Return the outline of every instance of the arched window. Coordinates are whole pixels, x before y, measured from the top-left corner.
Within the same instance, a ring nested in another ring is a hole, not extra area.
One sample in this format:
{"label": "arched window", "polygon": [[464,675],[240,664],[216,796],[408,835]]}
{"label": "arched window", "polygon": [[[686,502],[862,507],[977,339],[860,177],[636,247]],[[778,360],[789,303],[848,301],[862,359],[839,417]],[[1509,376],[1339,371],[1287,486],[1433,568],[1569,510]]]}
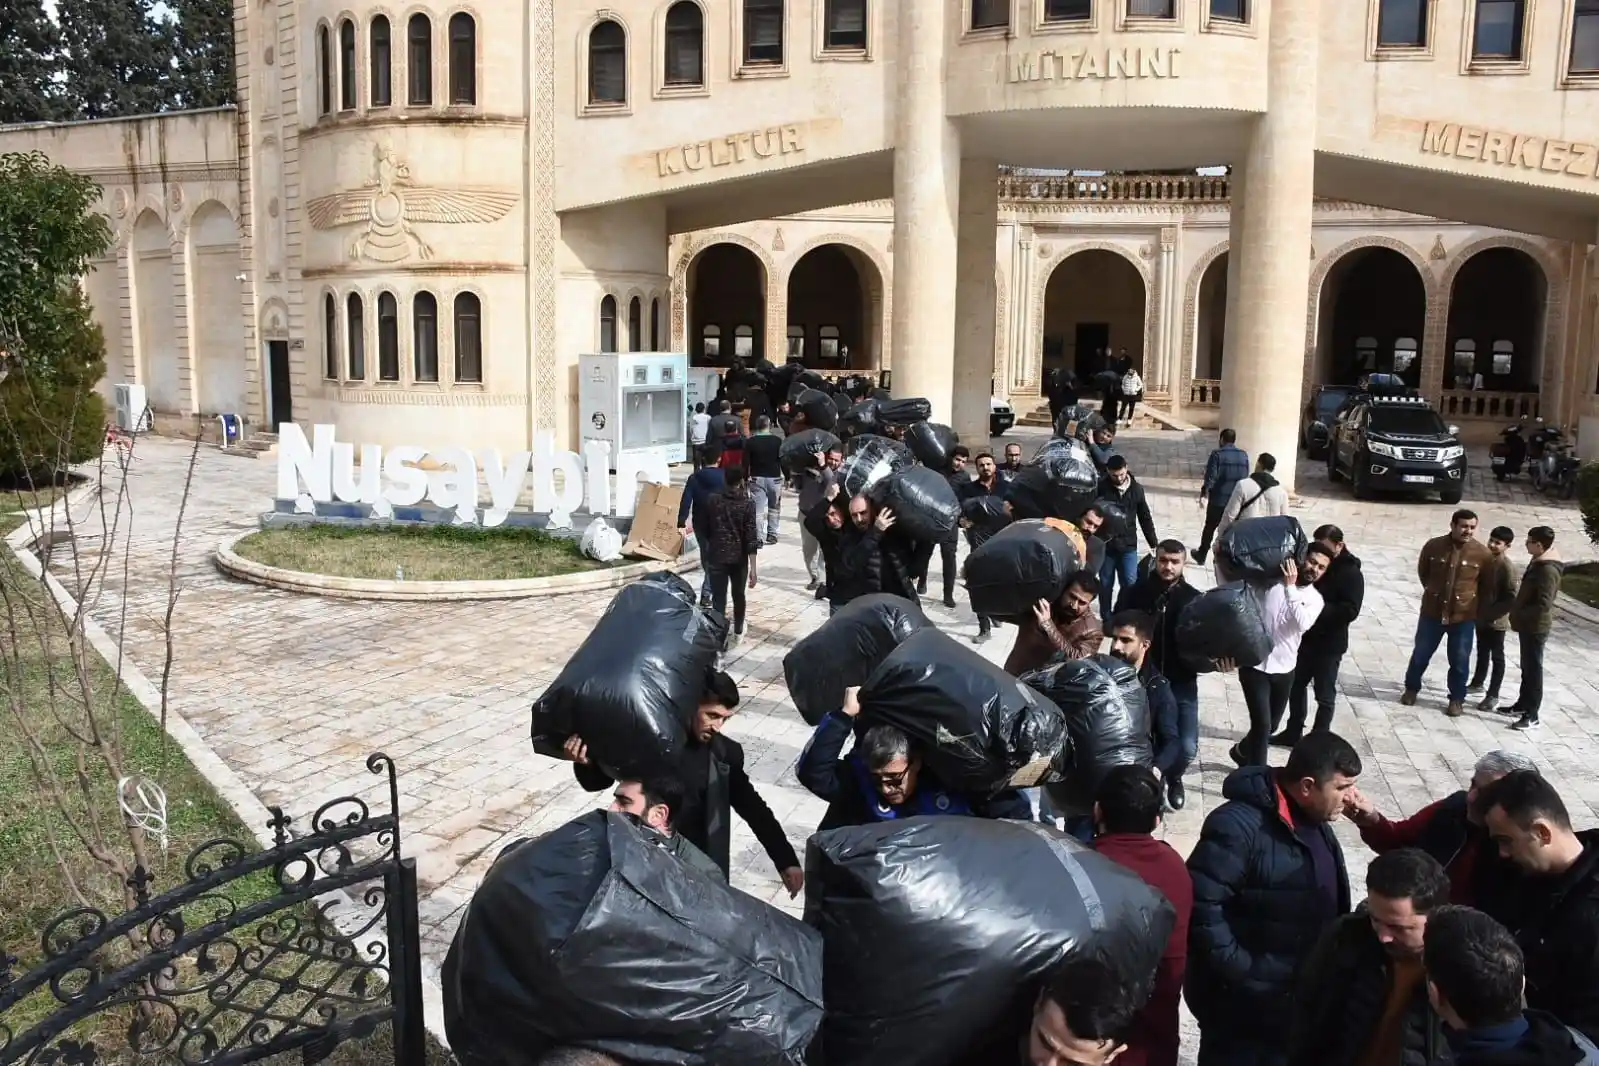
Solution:
{"label": "arched window", "polygon": [[823,360],[836,362],[839,358],[841,341],[839,328],[835,326],[822,326],[819,330],[819,357]]}
{"label": "arched window", "polygon": [[317,66],[319,115],[329,115],[332,110],[332,76],[330,42],[330,34],[327,26],[323,25],[317,28]]}
{"label": "arched window", "polygon": [[340,105],[342,111],[355,110],[357,99],[356,30],[354,22],[347,19],[340,23]]}
{"label": "arched window", "polygon": [[348,367],[348,379],[354,381],[365,380],[364,357],[364,309],[361,295],[352,292],[347,298],[347,345],[349,354]]}
{"label": "arched window", "polygon": [[746,325],[736,326],[734,333],[734,358],[750,358],[753,354],[753,327]]}
{"label": "arched window", "polygon": [[455,297],[454,306],[455,380],[459,382],[482,382],[481,302],[474,293],[464,292]]}
{"label": "arched window", "polygon": [[784,16],[785,0],[743,0],[744,63],[752,65],[759,64],[779,64],[783,63],[784,37]]}
{"label": "arched window", "polygon": [[589,43],[589,104],[594,105],[614,105],[625,104],[627,91],[625,34],[620,24],[613,20],[605,20],[596,24],[590,32]]}
{"label": "arched window", "polygon": [[324,345],[325,377],[330,380],[336,380],[339,375],[339,362],[336,303],[334,296],[330,293],[324,297]]}
{"label": "arched window", "polygon": [[864,50],[866,46],[866,0],[825,0],[824,50]]}
{"label": "arched window", "polygon": [[662,350],[659,341],[659,333],[660,319],[658,298],[652,298],[650,316],[650,350],[658,352]]}
{"label": "arched window", "polygon": [[452,16],[449,22],[449,57],[450,103],[454,105],[472,105],[476,103],[476,65],[475,22],[469,14],[461,12]]}
{"label": "arched window", "polygon": [[703,61],[703,11],[694,0],[680,0],[668,10],[665,23],[665,84],[669,86],[699,86],[704,84]]}
{"label": "arched window", "polygon": [[419,13],[409,19],[407,35],[408,77],[408,103],[413,106],[424,106],[432,104],[431,41],[431,23],[426,15]]}
{"label": "arched window", "polygon": [[1397,338],[1394,344],[1393,359],[1393,372],[1402,375],[1411,370],[1417,363],[1419,356],[1419,349],[1416,339],[1407,337]]}
{"label": "arched window", "polygon": [[378,297],[379,379],[383,381],[399,381],[399,364],[397,302],[392,293],[383,292]]}
{"label": "arched window", "polygon": [[602,300],[600,307],[600,352],[605,353],[617,352],[617,302],[613,296],[607,295]]}
{"label": "arched window", "polygon": [[640,298],[636,296],[631,299],[629,306],[629,350],[635,352],[644,351],[642,317],[642,303]]}
{"label": "arched window", "polygon": [[1513,367],[1515,346],[1513,342],[1506,340],[1494,341],[1492,347],[1492,363],[1491,372],[1494,377],[1510,376]]}
{"label": "arched window", "polygon": [[702,350],[704,359],[714,361],[720,357],[720,328],[715,325],[706,325],[702,331]]}
{"label": "arched window", "polygon": [[437,299],[430,293],[422,291],[413,298],[413,345],[415,380],[419,382],[435,382],[439,380],[438,347]]}
{"label": "arched window", "polygon": [[389,107],[392,101],[391,27],[387,16],[376,16],[370,25],[371,107]]}
{"label": "arched window", "polygon": [[791,325],[787,329],[787,354],[788,358],[803,359],[805,346],[805,330],[803,326]]}

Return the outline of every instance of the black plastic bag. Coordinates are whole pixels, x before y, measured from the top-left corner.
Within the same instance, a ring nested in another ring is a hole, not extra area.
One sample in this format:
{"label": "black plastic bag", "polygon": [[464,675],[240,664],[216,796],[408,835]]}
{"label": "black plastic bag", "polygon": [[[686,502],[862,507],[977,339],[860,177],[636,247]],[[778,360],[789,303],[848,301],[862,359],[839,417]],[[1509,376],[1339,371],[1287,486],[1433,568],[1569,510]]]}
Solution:
{"label": "black plastic bag", "polygon": [[1257,666],[1269,656],[1273,646],[1262,615],[1258,594],[1244,583],[1229,583],[1211,589],[1194,599],[1181,611],[1174,637],[1180,656],[1189,667],[1199,672],[1215,671],[1214,660],[1231,659],[1240,668]]}
{"label": "black plastic bag", "polygon": [[1062,408],[1055,421],[1053,431],[1056,438],[1075,439],[1087,444],[1090,440],[1094,431],[1108,427],[1107,422],[1100,412],[1086,405],[1078,403]]}
{"label": "black plastic bag", "polygon": [[1098,492],[1098,472],[1086,447],[1079,441],[1056,438],[1045,443],[1022,470],[1015,474],[1005,490],[1019,517],[1040,518],[1057,518],[1076,523]]}
{"label": "black plastic bag", "polygon": [[685,744],[686,731],[698,707],[708,671],[714,666],[725,640],[727,625],[721,614],[698,607],[695,590],[678,574],[664,572],[652,574],[623,587],[554,681],[532,705],[532,740],[536,752],[560,758],[565,739],[574,734],[582,735],[592,760],[614,779],[631,779],[674,766]]}
{"label": "black plastic bag", "polygon": [[836,428],[841,437],[849,437],[875,434],[881,427],[878,418],[878,401],[867,399],[854,404],[840,416]]}
{"label": "black plastic bag", "polygon": [[839,480],[843,492],[851,497],[865,491],[879,481],[914,465],[914,456],[903,444],[886,437],[868,435],[852,437],[847,443],[845,457],[839,471]]}
{"label": "black plastic bag", "polygon": [[987,531],[991,534],[1010,524],[1012,519],[1007,511],[1005,498],[991,493],[978,496],[971,496],[961,500],[961,517],[978,529]]}
{"label": "black plastic bag", "polygon": [[656,845],[625,815],[595,810],[539,838],[519,842],[504,851],[473,896],[443,964],[445,1015],[448,1040],[461,1060],[529,1066],[554,1047],[579,1044],[637,1064],[728,1066],[801,1066],[821,1020],[821,938],[814,930],[758,900],[699,873]]}
{"label": "black plastic bag", "polygon": [[1069,752],[1064,714],[1057,706],[963,643],[931,627],[908,636],[874,671],[860,692],[862,722],[893,724],[920,744],[927,767],[946,785],[978,797],[1011,787],[1031,787],[1058,775]]}
{"label": "black plastic bag", "polygon": [[1041,599],[1054,603],[1064,590],[1070,577],[1081,567],[1077,549],[1066,533],[1035,518],[1015,521],[993,535],[970,553],[964,565],[965,582],[973,612],[1004,621],[1027,621],[1033,618],[1033,606]]}
{"label": "black plastic bag", "polygon": [[1153,751],[1147,695],[1133,666],[1103,653],[1084,660],[1071,660],[1023,675],[1023,680],[1054,701],[1065,715],[1071,742],[1071,756],[1061,781],[1045,785],[1054,804],[1067,816],[1091,814],[1099,784],[1113,767],[1130,764],[1153,766]]}
{"label": "black plastic bag", "polygon": [[786,474],[792,476],[803,470],[820,468],[827,452],[842,449],[842,442],[833,434],[820,428],[809,428],[785,437],[780,447],[780,463]]}
{"label": "black plastic bag", "polygon": [[911,425],[906,431],[905,442],[923,465],[942,474],[949,474],[953,450],[961,442],[958,435],[950,426],[923,421]]}
{"label": "black plastic bag", "polygon": [[1048,827],[1033,823],[972,818],[920,817],[837,829],[815,834],[807,844],[807,920],[823,935],[823,985],[826,1008],[816,1051],[826,1066],[957,1066],[999,1037],[1019,1048],[1025,1027],[1008,1039],[1006,1028],[1028,1018],[1042,982],[1064,962],[1083,957],[1101,957],[1146,997],[1176,919],[1166,898],[1126,868]]}
{"label": "black plastic bag", "polygon": [[1104,521],[1096,535],[1108,542],[1117,538],[1132,535],[1136,544],[1136,530],[1133,525],[1133,518],[1122,503],[1110,499],[1098,498],[1092,501],[1092,505],[1102,514]]}
{"label": "black plastic bag", "polygon": [[826,378],[816,371],[802,367],[797,372],[794,378],[795,383],[801,384],[808,388],[825,392],[828,387],[828,383]]}
{"label": "black plastic bag", "polygon": [[884,425],[908,426],[931,417],[932,410],[930,402],[924,398],[885,399],[878,403],[878,420]]}
{"label": "black plastic bag", "polygon": [[1224,582],[1245,581],[1255,584],[1272,585],[1282,580],[1282,563],[1291,558],[1297,562],[1302,561],[1308,541],[1297,517],[1284,515],[1244,519],[1233,523],[1218,537],[1215,549],[1217,571]]}
{"label": "black plastic bag", "polygon": [[925,545],[939,544],[956,538],[960,515],[960,503],[946,477],[925,466],[912,466],[894,473],[872,485],[868,491],[870,498],[880,506],[891,508],[895,517],[895,527],[913,540]]}
{"label": "black plastic bag", "polygon": [[794,704],[808,724],[815,726],[829,713],[843,707],[845,688],[862,685],[890,652],[911,635],[931,625],[919,606],[898,596],[879,593],[856,597],[793,646],[784,659],[785,680]]}
{"label": "black plastic bag", "polygon": [[794,402],[795,408],[804,415],[807,428],[813,428],[831,431],[835,426],[837,419],[837,410],[830,396],[823,391],[811,388],[800,393]]}

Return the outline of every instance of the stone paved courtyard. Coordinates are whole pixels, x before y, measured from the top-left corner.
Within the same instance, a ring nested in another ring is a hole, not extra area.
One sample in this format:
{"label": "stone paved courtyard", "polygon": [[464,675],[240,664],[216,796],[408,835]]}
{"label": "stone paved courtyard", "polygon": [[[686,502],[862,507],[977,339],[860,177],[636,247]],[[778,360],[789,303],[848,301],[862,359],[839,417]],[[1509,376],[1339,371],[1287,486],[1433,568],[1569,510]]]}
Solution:
{"label": "stone paved courtyard", "polygon": [[[528,741],[528,705],[557,672],[608,602],[609,592],[490,603],[397,604],[344,601],[277,592],[223,578],[210,557],[220,539],[253,529],[274,492],[276,463],[242,460],[207,448],[200,453],[177,557],[182,593],[175,619],[171,704],[263,800],[306,816],[324,799],[354,791],[381,797],[362,763],[369,751],[387,751],[399,765],[405,851],[419,860],[427,956],[438,963],[475,884],[505,842],[550,828],[606,799],[577,788],[568,765],[534,755]],[[1476,757],[1498,746],[1531,752],[1562,792],[1582,828],[1598,822],[1599,632],[1562,617],[1550,642],[1543,731],[1526,736],[1507,730],[1508,719],[1471,713],[1455,721],[1443,716],[1441,651],[1418,707],[1396,704],[1419,600],[1413,561],[1421,540],[1446,530],[1450,508],[1435,502],[1354,502],[1344,486],[1329,486],[1319,464],[1301,463],[1295,513],[1306,527],[1336,521],[1364,565],[1368,596],[1343,666],[1337,730],[1354,741],[1367,765],[1360,785],[1387,813],[1407,813],[1462,786]],[[759,587],[750,597],[749,634],[728,665],[744,692],[743,708],[727,730],[746,747],[748,770],[799,848],[822,814],[824,805],[798,786],[791,769],[808,735],[781,681],[786,649],[825,619],[825,608],[808,593],[787,497],[783,540],[763,553]],[[126,633],[126,651],[159,684],[171,540],[189,452],[186,443],[151,439],[141,442],[128,485],[131,539],[125,593],[118,573],[93,608],[107,631]],[[1204,517],[1195,495],[1212,434],[1124,433],[1122,450],[1149,491],[1159,533],[1193,542]],[[1189,808],[1171,816],[1163,832],[1186,855],[1231,766],[1224,753],[1248,723],[1237,686],[1213,675],[1201,680],[1201,758],[1189,774]],[[1550,524],[1566,560],[1593,557],[1574,507],[1485,479],[1480,461],[1465,499],[1481,513],[1482,526]],[[734,884],[794,910],[751,834],[735,821]],[[970,610],[948,611],[934,603],[927,613],[962,638],[976,633]],[[1348,824],[1339,826],[1359,894],[1368,855]],[[100,509],[84,503],[75,514],[84,550],[96,549]],[[1003,629],[984,654],[1002,660],[1015,629]],[[1021,429],[1009,435],[1030,452],[1045,434]],[[1208,588],[1210,576],[1190,566],[1190,580]],[[1518,680],[1512,651],[1506,699]]]}

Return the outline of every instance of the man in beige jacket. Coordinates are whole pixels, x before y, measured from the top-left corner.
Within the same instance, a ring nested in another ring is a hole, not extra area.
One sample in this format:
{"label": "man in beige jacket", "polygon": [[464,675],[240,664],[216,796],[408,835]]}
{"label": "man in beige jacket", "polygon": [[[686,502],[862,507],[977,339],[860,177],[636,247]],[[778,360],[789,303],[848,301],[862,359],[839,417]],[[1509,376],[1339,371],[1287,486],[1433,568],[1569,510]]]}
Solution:
{"label": "man in beige jacket", "polygon": [[1285,515],[1288,510],[1289,499],[1286,491],[1278,482],[1274,475],[1276,460],[1270,453],[1262,453],[1257,460],[1254,473],[1236,485],[1227,503],[1216,532],[1219,539],[1234,522],[1244,519]]}

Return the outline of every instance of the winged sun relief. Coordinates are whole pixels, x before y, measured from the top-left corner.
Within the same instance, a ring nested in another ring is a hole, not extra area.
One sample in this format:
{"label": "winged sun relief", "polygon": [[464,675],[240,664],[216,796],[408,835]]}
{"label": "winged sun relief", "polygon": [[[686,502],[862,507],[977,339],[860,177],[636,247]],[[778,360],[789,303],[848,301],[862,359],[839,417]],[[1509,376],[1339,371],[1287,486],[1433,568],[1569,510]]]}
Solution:
{"label": "winged sun relief", "polygon": [[414,230],[411,223],[486,223],[501,220],[517,202],[514,194],[486,189],[448,189],[413,185],[408,164],[397,159],[391,145],[382,145],[374,148],[373,181],[358,189],[310,200],[306,210],[313,226],[321,231],[364,222],[366,231],[351,242],[348,253],[352,260],[385,263],[397,263],[414,254],[425,260],[433,258],[433,250]]}

